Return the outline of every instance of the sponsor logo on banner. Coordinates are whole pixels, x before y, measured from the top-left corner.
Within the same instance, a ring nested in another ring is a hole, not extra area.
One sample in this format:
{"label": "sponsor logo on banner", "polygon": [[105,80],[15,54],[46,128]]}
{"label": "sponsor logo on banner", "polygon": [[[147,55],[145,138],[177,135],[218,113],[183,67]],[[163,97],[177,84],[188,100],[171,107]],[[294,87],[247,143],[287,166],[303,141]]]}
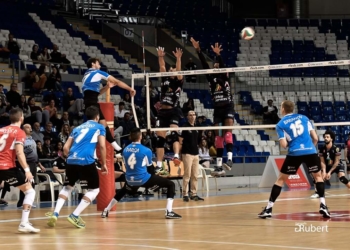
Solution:
{"label": "sponsor logo on banner", "polygon": [[278,69],[283,68],[283,65],[272,65],[268,66],[268,69]]}
{"label": "sponsor logo on banner", "polygon": [[235,68],[234,67],[233,72],[246,71],[250,68],[246,67],[237,67],[239,68]]}
{"label": "sponsor logo on banner", "polygon": [[221,69],[213,69],[213,72],[225,72],[228,70],[225,68]]}
{"label": "sponsor logo on banner", "polygon": [[[302,170],[302,166],[300,166],[296,174],[290,175],[286,181],[286,185],[291,189],[310,189],[310,185],[307,178],[304,174]],[[283,164],[285,159],[275,159],[276,164],[279,170],[281,170]]]}
{"label": "sponsor logo on banner", "polygon": [[308,63],[308,66],[326,66],[324,62],[319,62],[317,63]]}
{"label": "sponsor logo on banner", "polygon": [[250,70],[261,70],[265,69],[265,66],[254,66],[250,67]]}
{"label": "sponsor logo on banner", "polygon": [[346,63],[342,60],[338,61],[329,61],[328,64],[331,65],[337,65]]}
{"label": "sponsor logo on banner", "polygon": [[288,64],[288,67],[291,68],[303,67],[303,63],[298,63],[300,64]]}

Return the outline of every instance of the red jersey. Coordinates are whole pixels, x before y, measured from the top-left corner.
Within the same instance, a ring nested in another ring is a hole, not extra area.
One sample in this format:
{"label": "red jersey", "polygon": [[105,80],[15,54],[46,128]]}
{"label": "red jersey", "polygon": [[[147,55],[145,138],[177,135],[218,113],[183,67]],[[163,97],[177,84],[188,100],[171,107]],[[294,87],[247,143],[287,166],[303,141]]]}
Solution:
{"label": "red jersey", "polygon": [[6,170],[12,168],[16,166],[15,162],[16,158],[15,144],[20,143],[20,144],[24,144],[26,136],[24,131],[18,127],[17,126],[9,125],[11,126],[7,126],[0,129],[0,170]]}
{"label": "red jersey", "polygon": [[350,156],[350,139],[348,139],[347,141],[346,139],[345,146],[347,149],[347,156]]}

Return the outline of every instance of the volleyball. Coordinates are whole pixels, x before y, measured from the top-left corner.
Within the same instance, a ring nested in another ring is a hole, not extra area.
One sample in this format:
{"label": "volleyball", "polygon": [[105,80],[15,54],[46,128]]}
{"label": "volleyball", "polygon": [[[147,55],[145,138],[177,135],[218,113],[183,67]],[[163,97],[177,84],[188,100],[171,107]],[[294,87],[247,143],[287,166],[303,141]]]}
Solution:
{"label": "volleyball", "polygon": [[241,34],[242,39],[249,40],[250,40],[254,37],[255,33],[253,29],[249,27],[245,27],[247,28],[242,29]]}

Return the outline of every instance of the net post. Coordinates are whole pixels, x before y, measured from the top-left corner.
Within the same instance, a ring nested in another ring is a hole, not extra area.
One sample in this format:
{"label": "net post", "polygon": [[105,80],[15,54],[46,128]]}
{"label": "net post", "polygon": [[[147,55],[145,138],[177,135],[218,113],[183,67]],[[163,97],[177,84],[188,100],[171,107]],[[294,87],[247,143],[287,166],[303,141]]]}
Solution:
{"label": "net post", "polygon": [[145,74],[146,84],[146,110],[147,124],[147,128],[148,130],[151,129],[151,120],[150,111],[151,113],[150,108],[150,96],[149,87],[150,89],[149,82],[150,84],[149,78],[149,74]]}
{"label": "net post", "polygon": [[[135,120],[136,127],[140,127],[139,126],[138,118],[136,113],[135,106],[134,97],[131,97],[131,104],[133,105],[131,105],[134,117],[135,117],[134,122]],[[131,87],[133,90],[135,85],[134,83],[135,77],[134,79],[134,74],[132,74],[131,77]]]}

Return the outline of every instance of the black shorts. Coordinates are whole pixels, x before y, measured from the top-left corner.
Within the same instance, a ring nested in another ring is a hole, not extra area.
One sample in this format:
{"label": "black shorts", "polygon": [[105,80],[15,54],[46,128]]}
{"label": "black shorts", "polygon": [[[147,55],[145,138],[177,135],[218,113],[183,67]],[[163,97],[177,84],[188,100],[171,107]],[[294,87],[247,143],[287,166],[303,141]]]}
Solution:
{"label": "black shorts", "polygon": [[[141,187],[152,189],[154,188],[154,189],[159,187],[160,188],[164,188],[169,186],[170,185],[174,185],[172,181],[166,178],[158,176],[159,175],[151,175],[150,179],[145,183],[143,185],[137,186],[133,186],[129,185],[126,181],[126,186],[127,190],[134,192],[135,192]],[[175,195],[173,194],[172,194],[173,196]]]}
{"label": "black shorts", "polygon": [[305,164],[307,168],[309,173],[316,173],[320,171],[321,169],[321,164],[320,159],[317,154],[308,154],[310,155],[293,156],[287,155],[280,171],[281,173],[289,175],[295,175],[301,164]]}
{"label": "black shorts", "polygon": [[80,180],[80,184],[82,189],[94,189],[99,188],[99,177],[97,168],[96,163],[93,163],[89,165],[73,165],[67,164],[66,171],[66,178],[64,183],[64,187],[68,185],[73,187],[78,180]]}
{"label": "black shorts", "polygon": [[[331,174],[336,173],[336,174],[340,173],[338,172],[345,173],[345,166],[341,163],[339,164],[338,165],[335,170],[333,170]],[[326,172],[328,173],[332,167],[332,166],[327,167],[329,166],[326,167]]]}
{"label": "black shorts", "polygon": [[163,128],[171,127],[169,126],[172,124],[179,126],[179,120],[184,117],[183,116],[181,109],[174,107],[176,108],[166,109],[160,109],[158,112],[157,118],[156,127]]}
{"label": "black shorts", "polygon": [[234,109],[233,105],[228,105],[230,106],[216,107],[214,108],[213,119],[214,124],[217,124],[222,123],[223,126],[226,119],[230,119],[234,120]]}
{"label": "black shorts", "polygon": [[3,180],[11,186],[17,187],[22,185],[26,183],[25,178],[26,180],[25,174],[23,169],[18,167],[16,167],[6,170],[0,170],[0,184]]}
{"label": "black shorts", "polygon": [[93,106],[98,107],[99,111],[100,120],[105,120],[105,118],[98,102],[98,97],[99,93],[93,91],[87,90],[88,91],[84,91],[84,101],[85,111],[88,107]]}

